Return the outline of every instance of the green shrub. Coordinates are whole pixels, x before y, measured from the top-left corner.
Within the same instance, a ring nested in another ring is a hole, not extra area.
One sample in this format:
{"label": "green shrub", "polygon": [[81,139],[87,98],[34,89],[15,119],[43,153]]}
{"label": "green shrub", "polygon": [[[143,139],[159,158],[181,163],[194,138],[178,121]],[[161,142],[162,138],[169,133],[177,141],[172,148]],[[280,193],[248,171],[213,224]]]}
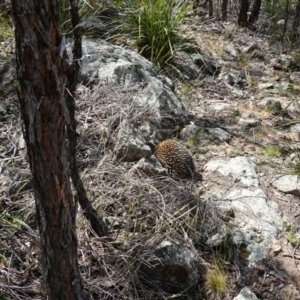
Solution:
{"label": "green shrub", "polygon": [[12,21],[7,12],[6,8],[4,4],[3,4],[1,5],[0,6],[0,42],[4,41],[8,38],[13,36],[13,28]]}
{"label": "green shrub", "polygon": [[149,59],[160,68],[165,63],[173,56],[175,52],[182,48],[182,41],[180,31],[180,27],[189,10],[189,6],[186,1],[182,0],[127,0],[122,2],[120,9],[120,19],[122,30],[126,33],[130,33],[134,40],[139,52],[144,56]]}

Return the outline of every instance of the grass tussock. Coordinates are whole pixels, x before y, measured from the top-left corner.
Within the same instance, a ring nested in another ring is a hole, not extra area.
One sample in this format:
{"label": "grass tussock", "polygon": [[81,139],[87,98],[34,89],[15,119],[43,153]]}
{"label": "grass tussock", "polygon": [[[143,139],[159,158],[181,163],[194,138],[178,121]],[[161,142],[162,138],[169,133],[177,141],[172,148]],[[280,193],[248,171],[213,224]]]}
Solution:
{"label": "grass tussock", "polygon": [[227,274],[223,269],[217,266],[214,268],[209,268],[206,270],[205,279],[205,284],[204,284],[206,289],[211,296],[211,299],[221,300],[229,291],[228,277]]}
{"label": "grass tussock", "polygon": [[122,26],[122,30],[126,33],[130,33],[130,36],[134,39],[136,47],[141,54],[150,60],[159,67],[162,67],[175,53],[177,51],[182,48],[182,34],[180,30],[181,25],[190,10],[190,7],[186,0],[172,0],[168,1],[162,0],[145,0],[141,1],[137,0],[127,0],[122,2],[122,5],[120,9],[120,21]]}

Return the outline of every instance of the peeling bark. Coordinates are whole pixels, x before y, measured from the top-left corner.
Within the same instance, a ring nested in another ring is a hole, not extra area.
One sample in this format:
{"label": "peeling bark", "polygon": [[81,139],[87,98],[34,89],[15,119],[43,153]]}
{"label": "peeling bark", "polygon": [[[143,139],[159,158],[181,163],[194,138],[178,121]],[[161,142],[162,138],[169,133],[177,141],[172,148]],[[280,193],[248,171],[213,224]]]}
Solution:
{"label": "peeling bark", "polygon": [[70,185],[66,125],[69,121],[69,116],[64,94],[65,89],[63,52],[64,46],[58,23],[58,1],[52,0],[39,0],[33,1],[11,0],[11,7],[15,30],[17,73],[20,86],[19,96],[20,110],[24,125],[24,136],[27,147],[30,166],[33,177],[33,182],[43,257],[43,275],[47,288],[49,299],[57,300],[76,299],[85,299],[84,295],[77,261],[76,216],[76,205],[73,198]]}

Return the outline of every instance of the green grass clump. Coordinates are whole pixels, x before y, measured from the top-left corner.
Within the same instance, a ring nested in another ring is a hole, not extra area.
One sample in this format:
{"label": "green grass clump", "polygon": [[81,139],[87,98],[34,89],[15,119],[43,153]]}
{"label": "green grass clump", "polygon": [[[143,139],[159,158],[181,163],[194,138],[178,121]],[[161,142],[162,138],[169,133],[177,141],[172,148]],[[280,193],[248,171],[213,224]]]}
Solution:
{"label": "green grass clump", "polygon": [[121,21],[123,31],[129,33],[134,40],[139,52],[145,57],[149,59],[160,68],[165,63],[173,56],[175,52],[182,48],[182,41],[180,31],[180,27],[189,10],[189,5],[187,1],[181,0],[128,0],[122,2],[122,5],[120,9],[120,23]]}
{"label": "green grass clump", "polygon": [[280,150],[278,146],[266,146],[263,151],[264,151],[264,153],[268,156],[272,157],[276,156],[280,154]]}
{"label": "green grass clump", "polygon": [[205,284],[204,282],[205,287],[208,292],[208,293],[212,294],[213,298],[218,300],[220,299],[228,293],[229,289],[228,282],[228,278],[227,274],[223,269],[217,268],[210,268],[206,270],[205,279]]}
{"label": "green grass clump", "polygon": [[4,41],[8,38],[13,36],[13,27],[11,18],[8,16],[7,11],[4,4],[2,5],[0,5],[0,42]]}

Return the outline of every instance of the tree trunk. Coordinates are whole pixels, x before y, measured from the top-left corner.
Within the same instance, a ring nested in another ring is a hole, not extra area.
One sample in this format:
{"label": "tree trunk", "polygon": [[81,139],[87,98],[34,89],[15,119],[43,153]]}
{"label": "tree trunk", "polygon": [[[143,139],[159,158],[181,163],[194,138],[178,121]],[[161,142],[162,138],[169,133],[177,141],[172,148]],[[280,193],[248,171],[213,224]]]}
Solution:
{"label": "tree trunk", "polygon": [[80,275],[77,260],[77,244],[75,224],[76,220],[76,206],[73,199],[70,186],[66,126],[69,120],[68,110],[64,96],[65,91],[63,54],[65,50],[64,41],[60,33],[58,22],[58,2],[54,0],[37,0],[33,1],[11,0],[12,14],[15,27],[17,74],[20,85],[19,99],[21,114],[24,124],[24,137],[26,141],[30,166],[33,177],[33,181],[43,258],[43,275],[47,288],[49,299],[53,300],[84,299]]}
{"label": "tree trunk", "polygon": [[292,24],[292,28],[291,41],[294,43],[298,41],[299,35],[299,30],[298,30],[300,19],[300,0],[298,0],[295,11],[294,19]]}
{"label": "tree trunk", "polygon": [[261,4],[261,0],[254,0],[253,6],[251,12],[249,19],[249,23],[253,24],[256,20],[257,21],[259,16]]}
{"label": "tree trunk", "polygon": [[77,6],[74,6],[74,0],[70,1],[70,11],[71,19],[74,35],[74,39],[73,56],[71,65],[65,67],[67,76],[67,87],[65,94],[66,101],[69,112],[70,120],[67,124],[67,131],[69,142],[69,149],[70,169],[72,181],[76,191],[75,199],[78,201],[82,209],[84,215],[89,221],[94,231],[99,237],[103,237],[107,235],[108,231],[107,227],[89,201],[77,167],[76,151],[77,141],[77,137],[76,130],[77,122],[75,118],[75,103],[74,96],[76,88],[78,72],[80,68],[80,60],[82,57],[82,41],[80,21]]}
{"label": "tree trunk", "polygon": [[212,17],[213,15],[213,1],[212,0],[208,0],[209,6],[209,17]]}
{"label": "tree trunk", "polygon": [[222,20],[225,21],[227,20],[227,12],[228,0],[222,0]]}
{"label": "tree trunk", "polygon": [[238,24],[243,27],[247,26],[247,16],[249,5],[249,0],[241,0],[241,5],[239,14],[238,19]]}

